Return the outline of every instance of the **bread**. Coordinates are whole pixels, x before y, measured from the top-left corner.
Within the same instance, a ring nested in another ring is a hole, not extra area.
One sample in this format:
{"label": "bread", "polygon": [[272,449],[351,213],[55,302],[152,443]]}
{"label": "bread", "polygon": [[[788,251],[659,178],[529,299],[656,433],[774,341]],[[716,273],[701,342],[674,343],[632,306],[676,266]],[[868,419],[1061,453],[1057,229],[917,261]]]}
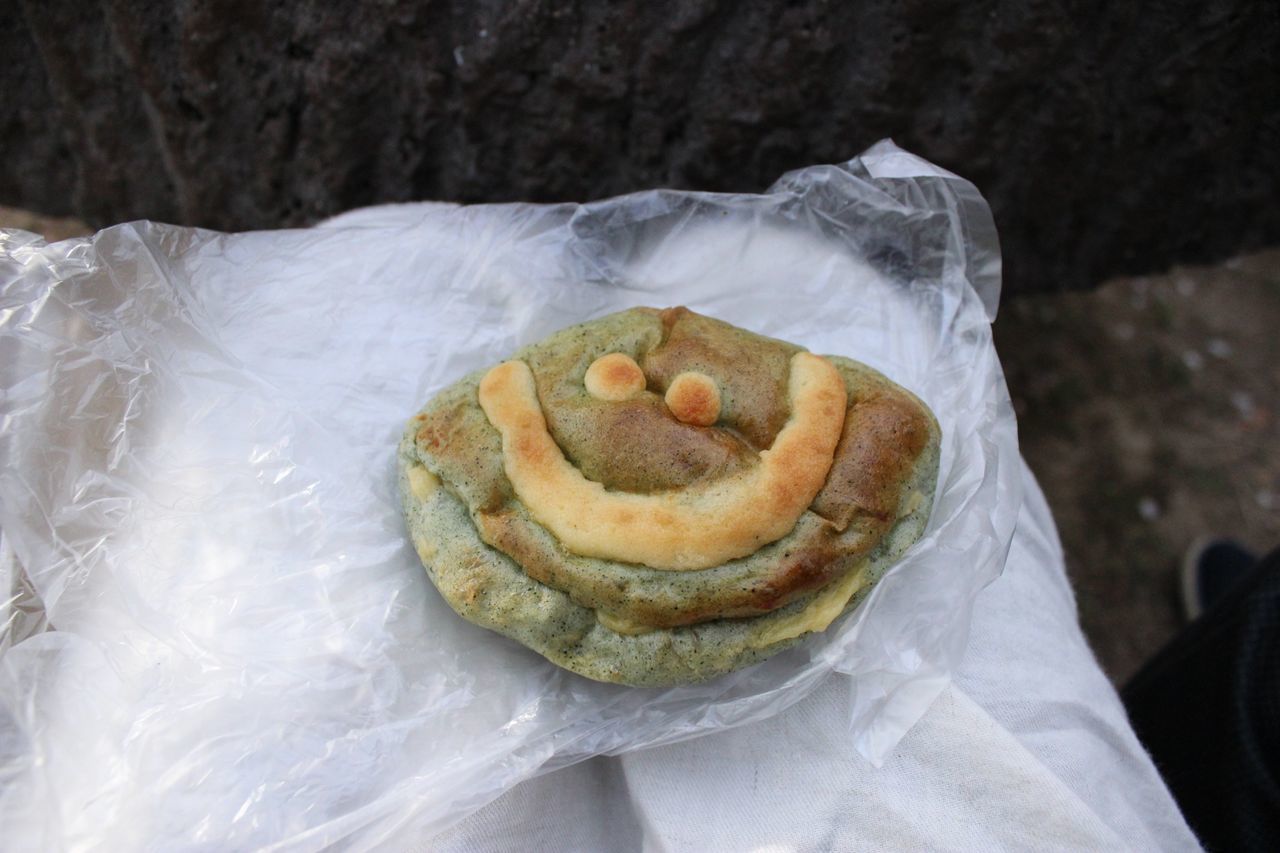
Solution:
{"label": "bread", "polygon": [[761,660],[828,626],[852,606],[923,531],[932,505],[940,435],[935,418],[917,398],[871,369],[843,357],[818,356],[683,309],[636,308],[561,331],[444,390],[410,421],[399,449],[401,493],[410,536],[433,584],[462,617],[513,638],[567,669],[594,679],[642,686],[694,683]]}

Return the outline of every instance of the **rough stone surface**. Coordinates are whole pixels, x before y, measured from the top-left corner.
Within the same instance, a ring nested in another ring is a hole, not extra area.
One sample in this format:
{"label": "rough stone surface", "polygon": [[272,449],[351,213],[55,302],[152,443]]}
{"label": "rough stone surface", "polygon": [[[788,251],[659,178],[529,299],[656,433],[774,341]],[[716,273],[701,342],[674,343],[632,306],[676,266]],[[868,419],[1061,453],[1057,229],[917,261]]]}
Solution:
{"label": "rough stone surface", "polygon": [[790,167],[844,160],[884,136],[974,180],[990,198],[1003,235],[1011,289],[1032,290],[1090,284],[1106,275],[1207,258],[1280,240],[1280,60],[1280,7],[1270,2],[1162,0],[1139,4],[1006,0],[975,2],[771,0],[625,0],[619,3],[398,0],[359,4],[241,0],[104,0],[101,4],[28,1],[24,15],[0,16],[5,98],[0,99],[0,142],[6,154],[0,202],[80,215],[95,224],[145,216],[232,230],[305,223],[353,206],[393,200],[581,200],[660,185],[717,190],[758,191]]}
{"label": "rough stone surface", "polygon": [[1011,301],[995,323],[995,337],[1018,415],[1021,449],[1041,483],[1058,523],[1085,633],[1107,672],[1122,684],[1183,625],[1177,594],[1178,564],[1186,548],[1200,535],[1234,537],[1260,554],[1280,546],[1280,336],[1280,248],[1207,267],[1177,267],[1163,275],[1115,279],[1088,293],[1041,294]]}
{"label": "rough stone surface", "polygon": [[46,72],[23,16],[10,12],[0,15],[0,56],[5,57],[0,66],[0,148],[5,153],[0,165],[0,200],[18,202],[47,212],[69,212],[74,208],[72,196],[73,176],[68,165],[69,153],[59,121],[58,110],[52,105]]}

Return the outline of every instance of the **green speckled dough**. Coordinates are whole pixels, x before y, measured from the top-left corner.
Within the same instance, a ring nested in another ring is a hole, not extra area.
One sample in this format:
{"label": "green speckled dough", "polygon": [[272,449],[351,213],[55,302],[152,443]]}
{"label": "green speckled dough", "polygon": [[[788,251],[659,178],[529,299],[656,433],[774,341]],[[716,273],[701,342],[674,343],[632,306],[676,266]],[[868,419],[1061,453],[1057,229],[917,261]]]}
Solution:
{"label": "green speckled dough", "polygon": [[[445,389],[411,420],[399,448],[400,486],[409,533],[433,583],[460,616],[521,642],[561,666],[592,679],[642,686],[699,682],[763,659],[803,639],[808,619],[825,624],[833,613],[854,607],[889,566],[922,534],[931,508],[938,463],[939,431],[934,417],[920,401],[876,372],[849,359],[830,357],[845,382],[849,404],[839,445],[825,485],[789,534],[743,558],[704,570],[677,572],[571,554],[522,506],[504,472],[501,439],[476,400],[482,370]],[[669,492],[732,475],[755,463],[788,419],[787,364],[799,347],[750,333],[683,309],[633,309],[562,331],[513,355],[530,366],[549,431],[569,463],[610,490],[645,493]],[[670,381],[684,371],[698,371],[714,379],[723,401],[718,422],[707,428],[679,422],[662,400]],[[607,353],[626,353],[640,365],[649,386],[631,400],[596,400],[583,386],[588,366]]]}

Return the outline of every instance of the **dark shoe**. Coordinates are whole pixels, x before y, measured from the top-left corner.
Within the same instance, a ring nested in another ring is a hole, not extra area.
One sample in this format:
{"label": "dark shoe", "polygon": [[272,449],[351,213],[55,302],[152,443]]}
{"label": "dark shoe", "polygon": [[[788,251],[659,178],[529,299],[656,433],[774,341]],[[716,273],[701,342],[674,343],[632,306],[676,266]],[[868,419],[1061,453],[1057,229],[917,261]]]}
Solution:
{"label": "dark shoe", "polygon": [[1201,537],[1192,543],[1184,555],[1181,570],[1181,596],[1184,613],[1188,620],[1195,620],[1206,609],[1221,598],[1234,583],[1249,572],[1258,562],[1258,557],[1233,540],[1223,538]]}

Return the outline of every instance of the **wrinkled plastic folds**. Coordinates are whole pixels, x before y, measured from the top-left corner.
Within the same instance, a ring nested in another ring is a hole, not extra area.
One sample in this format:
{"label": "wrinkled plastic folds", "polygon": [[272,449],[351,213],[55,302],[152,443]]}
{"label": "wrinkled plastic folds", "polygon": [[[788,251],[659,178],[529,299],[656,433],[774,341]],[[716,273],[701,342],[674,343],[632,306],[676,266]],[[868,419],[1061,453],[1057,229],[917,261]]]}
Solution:
{"label": "wrinkled plastic folds", "polygon": [[[142,222],[47,246],[28,232],[0,231],[0,824],[10,849],[368,849],[404,832],[425,839],[530,776],[595,755],[621,753],[763,719],[804,698],[822,679],[841,678],[853,696],[847,734],[870,760],[880,762],[938,694],[962,654],[974,597],[1001,572],[1020,504],[1015,423],[989,329],[999,296],[1000,256],[989,210],[974,186],[884,142],[846,164],[790,172],[761,196],[651,191],[584,205],[401,205],[356,211],[311,229],[227,234]],[[394,487],[395,445],[405,420],[441,387],[559,328],[631,306],[679,304],[812,349],[861,359],[920,395],[939,417],[944,437],[939,486],[929,530],[856,611],[801,645],[762,664],[698,686],[641,690],[587,681],[455,616],[432,589],[405,535]]]}

